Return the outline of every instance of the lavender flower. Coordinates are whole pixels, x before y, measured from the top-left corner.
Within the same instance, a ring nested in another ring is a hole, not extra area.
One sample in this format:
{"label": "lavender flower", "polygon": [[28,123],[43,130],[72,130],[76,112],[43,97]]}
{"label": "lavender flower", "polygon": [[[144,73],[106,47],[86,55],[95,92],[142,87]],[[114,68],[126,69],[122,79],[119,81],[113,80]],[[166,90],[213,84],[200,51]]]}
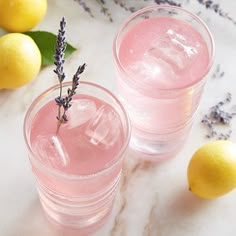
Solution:
{"label": "lavender flower", "polygon": [[66,22],[64,17],[63,17],[60,23],[60,28],[58,32],[57,40],[56,45],[54,59],[54,64],[56,65],[56,69],[53,71],[57,74],[59,82],[62,83],[65,78],[65,75],[63,67],[65,61],[64,57],[65,57],[66,44],[65,37],[65,30]]}
{"label": "lavender flower", "polygon": [[105,8],[106,2],[103,0],[96,0],[100,6],[101,8],[101,12],[109,18],[110,22],[114,21],[113,20],[110,12],[108,8],[106,6]]}
{"label": "lavender flower", "polygon": [[232,94],[228,93],[225,100],[218,103],[215,106],[211,107],[208,115],[204,115],[204,116],[201,122],[208,127],[209,131],[209,132],[206,137],[209,138],[224,139],[226,139],[225,140],[230,138],[232,131],[233,130],[228,130],[228,132],[224,134],[225,133],[218,133],[215,128],[217,124],[218,125],[230,125],[230,123],[232,119],[236,114],[236,113],[227,112],[221,108],[224,105],[231,102],[232,98]]}
{"label": "lavender flower", "polygon": [[[234,19],[227,13],[221,9],[219,4],[215,3],[211,0],[196,0],[199,4],[204,5],[206,9],[208,9],[212,10],[219,15],[224,18],[230,21],[235,25],[236,25],[236,20]],[[125,2],[130,2],[126,0],[113,0],[115,4],[119,5],[119,6],[127,11],[133,12],[138,10],[138,8],[134,6],[130,6]],[[109,10],[110,9],[105,6],[106,2],[103,0],[95,0],[99,3],[101,10],[101,12],[107,16],[108,16],[109,20],[112,21],[112,16]],[[181,3],[179,3],[173,0],[153,0],[153,2],[159,5],[164,4],[166,4],[181,7]],[[88,12],[93,18],[93,15],[91,9],[86,5],[85,1],[81,0],[73,0],[80,4],[86,12]],[[190,0],[186,0],[186,4],[189,4]],[[143,2],[152,1],[150,0],[143,0]]]}
{"label": "lavender flower", "polygon": [[169,4],[169,5],[181,7],[181,4],[179,3],[177,3],[171,0],[155,0],[155,3],[159,5],[164,4]]}
{"label": "lavender flower", "polygon": [[80,0],[74,0],[74,1],[79,3],[86,12],[89,13],[90,16],[93,17],[94,17],[91,10],[85,2],[86,1]]}
{"label": "lavender flower", "polygon": [[132,13],[136,11],[137,10],[136,7],[129,6],[128,7],[126,3],[123,2],[125,1],[119,0],[114,0],[115,4],[119,5],[119,6],[127,11],[130,11]]}
{"label": "lavender flower", "polygon": [[225,18],[230,21],[235,25],[236,25],[236,21],[230,16],[220,8],[220,5],[215,3],[211,0],[197,0],[200,4],[204,5],[207,9],[211,9],[212,10],[216,13],[220,15],[221,17]]}
{"label": "lavender flower", "polygon": [[213,79],[223,78],[225,74],[225,72],[221,70],[220,64],[219,63],[216,67],[216,68],[213,73],[212,76]]}
{"label": "lavender flower", "polygon": [[57,125],[57,129],[56,133],[58,133],[61,125],[62,124],[68,121],[67,117],[66,112],[71,106],[72,97],[76,94],[76,90],[79,84],[80,75],[83,73],[85,68],[86,64],[79,66],[76,72],[73,77],[72,84],[72,88],[68,88],[67,92],[67,96],[62,96],[63,80],[64,82],[65,76],[64,69],[65,55],[66,45],[65,34],[65,30],[66,22],[64,17],[63,17],[60,23],[60,28],[58,32],[56,45],[54,59],[54,64],[56,65],[56,69],[54,71],[57,75],[60,86],[60,91],[59,95],[55,100],[55,101],[58,106],[58,112],[57,117],[56,117],[58,121]]}

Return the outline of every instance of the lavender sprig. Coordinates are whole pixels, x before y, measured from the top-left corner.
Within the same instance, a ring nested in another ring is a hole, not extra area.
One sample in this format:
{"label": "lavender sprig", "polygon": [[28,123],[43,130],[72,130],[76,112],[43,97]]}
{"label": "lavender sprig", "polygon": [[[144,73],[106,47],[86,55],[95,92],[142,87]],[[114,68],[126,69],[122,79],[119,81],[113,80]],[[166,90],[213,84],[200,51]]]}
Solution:
{"label": "lavender sprig", "polygon": [[209,132],[206,136],[207,138],[226,139],[224,140],[229,139],[232,133],[232,132],[231,128],[227,133],[218,133],[216,129],[215,130],[215,126],[220,124],[223,125],[230,125],[230,123],[232,119],[236,114],[236,113],[232,112],[228,112],[222,109],[221,107],[226,104],[231,102],[232,98],[232,94],[228,93],[225,100],[223,101],[221,101],[214,106],[210,108],[210,111],[208,115],[204,115],[204,116],[201,122],[208,127],[209,131]]}
{"label": "lavender sprig", "polygon": [[62,83],[65,78],[65,75],[63,66],[65,61],[64,57],[65,57],[66,44],[65,37],[65,30],[66,22],[64,17],[63,17],[60,23],[60,28],[58,31],[57,39],[56,43],[54,59],[54,64],[56,65],[56,69],[53,71],[57,74],[59,82]]}
{"label": "lavender sprig", "polygon": [[169,4],[169,5],[181,7],[181,4],[179,3],[174,2],[176,1],[168,0],[154,0],[156,4],[160,5],[163,4]]}
{"label": "lavender sprig", "polygon": [[96,0],[100,6],[101,8],[101,12],[109,18],[110,22],[114,21],[113,20],[110,12],[108,8],[106,6],[105,8],[106,2],[103,0]]}
{"label": "lavender sprig", "polygon": [[88,14],[92,17],[94,17],[91,10],[85,2],[86,1],[80,0],[74,0],[74,1],[79,3],[80,7],[81,5],[83,9],[88,13],[90,13]]}
{"label": "lavender sprig", "polygon": [[65,30],[66,22],[64,17],[63,17],[60,23],[60,28],[58,31],[56,46],[55,48],[54,63],[56,65],[56,69],[54,71],[57,75],[60,86],[60,91],[59,95],[55,100],[55,101],[58,106],[58,113],[56,117],[58,121],[57,124],[57,128],[56,133],[58,134],[60,126],[64,123],[68,121],[67,117],[66,112],[71,106],[72,97],[76,94],[76,90],[79,84],[80,75],[83,73],[86,65],[85,63],[81,66],[79,66],[76,72],[73,77],[72,84],[72,88],[68,88],[67,92],[67,96],[63,96],[62,94],[63,82],[65,78],[64,68],[65,56],[66,45],[65,34]]}
{"label": "lavender sprig", "polygon": [[[67,92],[67,96],[63,98],[58,102],[58,98],[56,98],[56,102],[60,107],[60,104],[63,108],[63,113],[61,117],[61,121],[60,124],[68,121],[67,117],[66,112],[72,105],[71,103],[73,95],[77,94],[76,93],[76,90],[79,84],[80,74],[82,74],[85,68],[86,64],[82,64],[84,65],[78,67],[77,71],[73,77],[72,84],[72,88],[68,88]],[[57,120],[59,118],[58,116]]]}
{"label": "lavender sprig", "polygon": [[[196,0],[199,4],[203,5],[207,9],[213,10],[216,13],[220,16],[230,21],[235,25],[236,25],[236,20],[232,17],[226,12],[222,9],[221,8],[219,4],[215,3],[211,0]],[[115,4],[119,5],[122,8],[128,11],[133,12],[139,9],[134,6],[128,6],[125,2],[125,0],[113,0]],[[112,16],[108,8],[106,6],[105,8],[106,2],[103,0],[98,0],[96,1],[100,4],[101,10],[102,14],[103,12],[112,22]],[[163,4],[167,4],[181,7],[182,4],[177,2],[173,0],[153,0],[153,2],[159,5]],[[85,1],[81,0],[73,0],[80,4],[86,12],[88,12],[93,18],[92,10],[86,5]],[[189,4],[190,0],[186,0],[186,4]],[[150,0],[148,0],[143,0],[143,2],[146,2]]]}
{"label": "lavender sprig", "polygon": [[114,0],[115,4],[119,5],[119,6],[127,11],[131,12],[132,13],[138,10],[137,9],[136,7],[129,6],[125,3],[123,2],[125,1],[119,0]]}
{"label": "lavender sprig", "polygon": [[225,74],[224,70],[223,72],[220,65],[221,64],[218,64],[215,69],[212,75],[212,78],[215,79],[223,78]]}
{"label": "lavender sprig", "polygon": [[222,17],[230,21],[235,25],[236,25],[236,23],[235,19],[234,19],[230,16],[229,15],[229,14],[225,12],[221,9],[219,4],[215,3],[211,0],[198,0],[196,1],[203,5],[208,9],[210,9],[214,11],[214,12],[218,14]]}

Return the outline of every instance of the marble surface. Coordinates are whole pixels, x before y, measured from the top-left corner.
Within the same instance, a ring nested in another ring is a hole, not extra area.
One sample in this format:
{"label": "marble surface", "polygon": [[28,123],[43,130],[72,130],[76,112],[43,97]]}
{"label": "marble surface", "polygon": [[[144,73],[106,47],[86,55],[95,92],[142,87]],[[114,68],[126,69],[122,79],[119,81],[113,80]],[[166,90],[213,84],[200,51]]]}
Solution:
{"label": "marble surface", "polygon": [[[130,151],[125,162],[123,176],[118,195],[116,199],[113,212],[106,225],[93,235],[98,236],[211,236],[236,236],[236,190],[216,200],[204,200],[197,197],[188,191],[186,172],[189,159],[197,148],[208,141],[205,137],[207,129],[200,124],[202,118],[209,108],[225,98],[227,92],[231,92],[233,97],[232,102],[228,105],[228,109],[235,109],[236,99],[236,88],[235,84],[236,74],[235,66],[236,50],[236,24],[230,20],[201,5],[195,0],[182,0],[182,6],[200,15],[210,28],[215,39],[216,49],[215,61],[206,86],[193,128],[183,149],[177,156],[163,163],[156,165],[137,160],[135,155]],[[29,105],[37,95],[50,86],[58,82],[53,73],[53,66],[49,66],[42,69],[37,78],[29,84],[17,90],[0,90],[0,234],[0,236],[61,236],[70,234],[57,231],[48,224],[43,214],[38,198],[28,160],[22,130],[24,115]],[[49,5],[46,17],[35,29],[57,33],[58,23],[63,15],[67,20],[67,40],[78,49],[66,62],[65,70],[68,78],[72,76],[78,65],[84,62],[89,64],[82,80],[95,82],[115,92],[115,79],[112,58],[112,42],[117,29],[121,23],[130,13],[116,5],[111,1],[107,1],[113,18],[112,24],[106,16],[102,15],[96,1],[92,0],[86,1],[93,11],[94,18],[91,18],[74,0],[48,0]],[[236,20],[236,1],[228,0],[217,1],[222,10]],[[151,5],[153,1],[127,1],[127,5],[137,3],[137,7]],[[232,132],[231,140],[236,141],[236,117],[232,122]]]}

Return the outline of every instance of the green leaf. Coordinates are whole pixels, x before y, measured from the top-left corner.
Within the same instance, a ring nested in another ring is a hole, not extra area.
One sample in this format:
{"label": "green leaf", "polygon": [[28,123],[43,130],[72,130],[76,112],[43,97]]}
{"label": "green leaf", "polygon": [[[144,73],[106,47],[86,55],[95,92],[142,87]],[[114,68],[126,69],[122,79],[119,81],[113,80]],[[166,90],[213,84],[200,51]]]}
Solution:
{"label": "green leaf", "polygon": [[[42,56],[42,66],[51,65],[54,63],[54,58],[55,48],[57,37],[57,36],[50,32],[42,31],[31,31],[23,33],[31,37],[35,42],[39,48],[40,51]],[[65,58],[66,58],[73,53],[76,49],[68,43],[67,44],[67,45],[65,53]]]}

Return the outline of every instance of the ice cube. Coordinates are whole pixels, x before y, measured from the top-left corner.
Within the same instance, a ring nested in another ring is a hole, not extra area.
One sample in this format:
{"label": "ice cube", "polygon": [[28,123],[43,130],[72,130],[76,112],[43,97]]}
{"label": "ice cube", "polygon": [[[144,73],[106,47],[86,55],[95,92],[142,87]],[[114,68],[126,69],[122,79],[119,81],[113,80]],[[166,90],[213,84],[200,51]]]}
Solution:
{"label": "ice cube", "polygon": [[142,60],[134,62],[135,63],[130,64],[127,68],[128,73],[134,76],[137,80],[141,81],[147,85],[149,84],[152,86],[156,84],[158,86],[162,85],[167,86],[168,86],[174,82],[176,78],[176,75],[171,66],[166,62],[160,58],[158,58],[154,56],[150,53],[145,53],[142,59]]}
{"label": "ice cube", "polygon": [[95,114],[97,109],[96,106],[95,102],[88,99],[79,99],[77,100],[73,100],[72,102],[72,106],[68,111],[68,117],[71,117],[67,123],[66,124],[68,127],[68,129],[71,129],[75,128],[84,124],[91,119],[91,117]]}
{"label": "ice cube", "polygon": [[169,65],[176,74],[177,74],[186,69],[192,64],[193,64],[195,58],[198,52],[197,47],[199,47],[198,43],[195,45],[191,45],[192,43],[190,39],[187,39],[182,35],[178,33],[174,30],[173,29],[169,29],[164,35],[161,35],[154,40],[151,44],[150,48],[147,50],[145,54],[156,59],[158,61],[162,60],[163,61]]}
{"label": "ice cube", "polygon": [[47,134],[49,135],[39,135],[36,140],[33,144],[33,149],[39,159],[46,164],[47,164],[55,168],[59,168],[64,167],[68,165],[70,161],[67,153],[63,144],[58,136],[51,134]]}
{"label": "ice cube", "polygon": [[102,105],[98,110],[95,115],[90,121],[87,127],[85,132],[89,140],[92,144],[97,146],[103,149],[107,149],[114,145],[118,138],[120,134],[121,125],[120,120],[118,115],[111,107],[106,105]]}
{"label": "ice cube", "polygon": [[138,80],[143,82],[147,85],[170,88],[170,87],[175,86],[179,79],[183,78],[183,73],[185,73],[189,70],[191,70],[191,65],[193,65],[197,57],[198,52],[200,46],[198,42],[191,38],[185,37],[180,33],[181,29],[168,29],[166,32],[160,35],[151,42],[150,46],[144,53],[140,60],[133,63],[127,66],[128,73]]}

